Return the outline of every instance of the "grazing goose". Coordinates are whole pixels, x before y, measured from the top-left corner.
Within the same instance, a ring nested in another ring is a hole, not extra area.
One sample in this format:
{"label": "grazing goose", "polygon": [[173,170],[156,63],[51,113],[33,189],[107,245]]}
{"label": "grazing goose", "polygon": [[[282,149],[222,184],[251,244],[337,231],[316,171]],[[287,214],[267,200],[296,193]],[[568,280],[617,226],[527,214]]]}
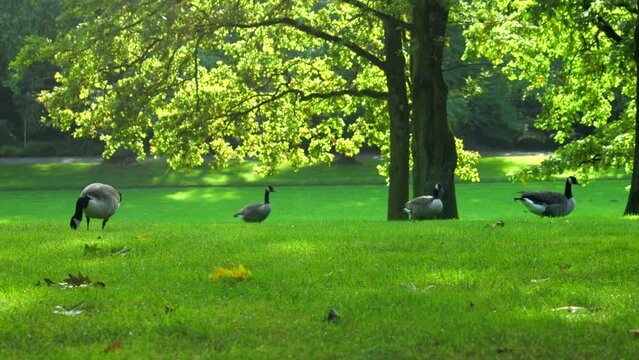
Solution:
{"label": "grazing goose", "polygon": [[82,192],[76,203],[76,208],[75,213],[71,219],[70,224],[71,228],[75,230],[81,224],[83,211],[86,218],[88,231],[91,218],[103,219],[102,224],[102,230],[111,216],[118,210],[122,198],[121,194],[116,189],[109,185],[100,183],[92,183],[85,188]]}
{"label": "grazing goose", "polygon": [[444,192],[443,186],[438,183],[434,187],[433,196],[420,196],[406,203],[402,209],[402,210],[411,215],[412,219],[416,220],[420,220],[436,218],[443,211],[443,204],[439,196]]}
{"label": "grazing goose", "polygon": [[566,181],[564,193],[545,191],[540,191],[526,192],[514,200],[522,202],[530,212],[540,216],[555,217],[561,217],[570,214],[574,209],[576,203],[572,193],[572,185],[580,185],[574,176],[569,176]]}
{"label": "grazing goose", "polygon": [[245,206],[236,213],[235,212],[234,217],[240,217],[246,222],[261,222],[267,218],[271,211],[271,207],[269,197],[270,192],[275,192],[273,186],[268,185],[265,190],[264,200],[263,204],[259,203],[255,203],[249,204]]}

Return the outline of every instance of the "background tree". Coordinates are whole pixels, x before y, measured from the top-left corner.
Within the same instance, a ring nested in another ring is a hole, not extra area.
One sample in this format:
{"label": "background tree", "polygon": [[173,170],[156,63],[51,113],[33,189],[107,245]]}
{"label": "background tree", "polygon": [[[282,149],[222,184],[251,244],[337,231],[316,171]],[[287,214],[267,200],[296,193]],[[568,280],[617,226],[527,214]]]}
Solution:
{"label": "background tree", "polygon": [[468,47],[467,56],[476,58],[484,56],[499,65],[509,77],[528,81],[530,90],[542,100],[544,110],[537,122],[538,127],[555,132],[555,139],[562,147],[539,166],[527,168],[517,174],[518,179],[543,178],[566,171],[575,171],[580,178],[587,179],[590,171],[621,166],[633,174],[626,214],[639,213],[639,172],[633,164],[638,159],[637,118],[637,8],[636,3],[619,1],[534,1],[522,3],[496,0],[465,2],[466,12],[477,16],[465,32],[472,44]]}
{"label": "background tree", "polygon": [[[478,178],[472,168],[477,156],[461,152],[461,143],[454,141],[444,113],[436,117],[428,104],[435,104],[445,111],[446,91],[442,80],[414,73],[436,70],[441,75],[441,60],[426,67],[432,36],[444,37],[446,25],[423,29],[417,38],[410,20],[415,16],[419,23],[433,11],[448,11],[446,7],[427,1],[416,7],[407,1],[369,4],[357,1],[267,1],[251,4],[241,1],[159,1],[66,2],[66,11],[59,21],[62,31],[53,44],[52,61],[62,70],[55,76],[59,86],[39,97],[47,109],[54,125],[79,137],[97,137],[105,143],[105,155],[109,156],[120,147],[132,149],[141,157],[146,154],[145,142],[149,142],[151,155],[166,155],[172,167],[190,167],[203,164],[205,155],[213,155],[212,166],[224,166],[231,162],[253,157],[261,161],[256,171],[268,175],[286,162],[295,166],[333,159],[333,152],[354,156],[364,143],[379,147],[391,162],[379,170],[390,177],[388,218],[403,218],[399,209],[408,196],[408,174],[409,114],[412,109],[413,129],[425,129],[413,132],[414,145],[415,195],[431,191],[430,183],[441,182],[447,187],[447,217],[457,217],[454,192],[456,150],[463,156],[457,173],[468,178]],[[409,96],[408,75],[419,82],[419,90]],[[428,100],[417,109],[408,102],[411,97]],[[412,52],[413,67],[407,68],[406,51]],[[423,141],[423,137],[430,136],[429,127],[442,135]],[[438,37],[436,52],[441,53],[444,42]],[[22,64],[16,63],[18,74]]]}
{"label": "background tree", "polygon": [[[0,105],[6,113],[0,116],[6,123],[0,127],[5,129],[5,135],[10,135],[21,140],[22,146],[26,147],[29,133],[49,135],[44,127],[38,121],[43,110],[41,105],[37,103],[36,97],[40,90],[51,86],[55,69],[49,64],[45,62],[40,62],[35,59],[25,68],[20,79],[11,78],[9,70],[9,64],[17,55],[21,48],[29,47],[34,39],[30,36],[37,36],[53,38],[56,32],[55,19],[61,10],[61,0],[46,0],[36,1],[23,0],[0,2]],[[16,116],[8,112],[14,108],[17,112]],[[25,51],[24,55],[29,54],[33,55],[33,52]]]}

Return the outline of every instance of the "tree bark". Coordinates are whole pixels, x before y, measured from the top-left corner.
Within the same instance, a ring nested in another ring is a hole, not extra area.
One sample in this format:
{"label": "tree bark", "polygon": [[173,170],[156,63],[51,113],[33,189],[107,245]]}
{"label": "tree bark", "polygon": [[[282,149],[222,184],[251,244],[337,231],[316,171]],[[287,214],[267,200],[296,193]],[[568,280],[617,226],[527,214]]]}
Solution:
{"label": "tree bark", "polygon": [[441,183],[445,190],[442,199],[444,207],[441,217],[445,219],[458,218],[455,190],[454,176],[457,160],[455,141],[447,119],[447,100],[448,88],[444,80],[442,70],[443,54],[449,9],[439,4],[438,0],[415,0],[413,9],[412,60],[411,70],[412,80],[412,122],[413,145],[412,149],[413,159],[413,192],[415,197],[432,193],[436,183]]}
{"label": "tree bark", "polygon": [[[635,143],[633,165],[633,170],[631,182],[631,186],[627,203],[624,213],[626,215],[632,215],[639,214],[639,108],[638,106],[635,116]],[[636,89],[635,102],[639,107],[639,16],[635,25],[634,39],[635,45],[634,57],[636,68],[635,78],[636,84]]]}
{"label": "tree bark", "polygon": [[402,30],[386,19],[384,25],[384,40],[386,60],[384,69],[388,88],[388,109],[390,120],[390,150],[389,183],[387,209],[387,220],[401,220],[406,219],[406,214],[399,209],[408,201],[409,191],[409,145],[410,141],[409,116],[409,111],[405,69],[406,63],[402,47]]}

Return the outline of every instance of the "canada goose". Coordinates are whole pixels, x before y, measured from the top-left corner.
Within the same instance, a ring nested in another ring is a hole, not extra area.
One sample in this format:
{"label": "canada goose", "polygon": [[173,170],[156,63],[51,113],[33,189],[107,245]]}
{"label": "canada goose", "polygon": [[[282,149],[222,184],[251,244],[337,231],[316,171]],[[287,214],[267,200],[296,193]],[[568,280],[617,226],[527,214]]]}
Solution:
{"label": "canada goose", "polygon": [[420,196],[406,203],[402,208],[402,210],[411,215],[412,219],[416,220],[420,220],[436,218],[443,210],[443,204],[440,198],[441,193],[445,191],[441,184],[437,183],[434,188],[433,195],[431,196]]}
{"label": "canada goose", "polygon": [[572,185],[580,185],[574,176],[569,176],[566,181],[565,186],[565,190],[563,194],[558,192],[544,191],[525,192],[519,197],[513,199],[522,202],[530,212],[540,216],[557,217],[565,216],[571,213],[574,209],[576,203],[572,193]]}
{"label": "canada goose", "polygon": [[85,188],[82,192],[76,203],[76,208],[75,213],[71,219],[70,224],[71,228],[75,230],[81,224],[83,211],[86,217],[87,223],[87,231],[89,228],[90,218],[103,219],[102,224],[102,230],[111,216],[116,212],[120,205],[122,198],[121,194],[116,189],[109,185],[100,183],[92,183]]}
{"label": "canada goose", "polygon": [[235,212],[234,217],[240,217],[246,222],[261,222],[267,218],[271,211],[271,207],[269,197],[270,192],[275,192],[274,187],[269,184],[265,189],[264,202],[263,204],[259,203],[255,203],[249,204],[245,206],[236,213]]}

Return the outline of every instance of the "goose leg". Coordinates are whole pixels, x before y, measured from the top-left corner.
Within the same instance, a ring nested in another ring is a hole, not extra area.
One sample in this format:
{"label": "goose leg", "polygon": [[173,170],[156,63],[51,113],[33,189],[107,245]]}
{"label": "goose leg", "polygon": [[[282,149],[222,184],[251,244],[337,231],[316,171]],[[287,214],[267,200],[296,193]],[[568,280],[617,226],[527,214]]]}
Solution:
{"label": "goose leg", "polygon": [[103,230],[106,224],[109,219],[108,218],[104,218],[106,219],[103,219],[102,226],[102,230]]}
{"label": "goose leg", "polygon": [[87,225],[87,230],[89,230],[89,227],[90,219],[87,215],[86,217]]}

